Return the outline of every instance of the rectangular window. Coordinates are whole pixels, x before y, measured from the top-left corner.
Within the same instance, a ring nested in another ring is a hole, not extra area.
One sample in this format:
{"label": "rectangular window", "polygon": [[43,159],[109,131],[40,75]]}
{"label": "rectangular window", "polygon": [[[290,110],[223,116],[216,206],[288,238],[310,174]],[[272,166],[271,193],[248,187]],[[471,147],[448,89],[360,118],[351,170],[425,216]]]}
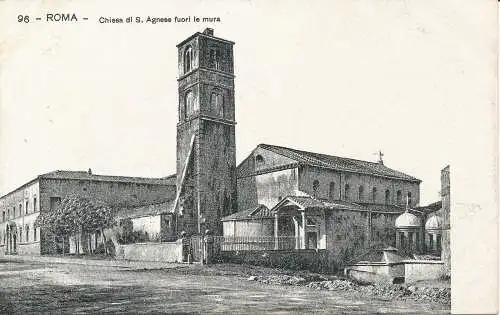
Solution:
{"label": "rectangular window", "polygon": [[50,209],[51,211],[55,209],[60,205],[61,201],[61,197],[50,197]]}

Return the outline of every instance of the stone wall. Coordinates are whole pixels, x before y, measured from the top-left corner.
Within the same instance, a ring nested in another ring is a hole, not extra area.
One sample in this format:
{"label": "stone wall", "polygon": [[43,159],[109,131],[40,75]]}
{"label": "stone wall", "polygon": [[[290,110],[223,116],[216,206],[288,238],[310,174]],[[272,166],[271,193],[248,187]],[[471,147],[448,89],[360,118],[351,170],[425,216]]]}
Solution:
{"label": "stone wall", "polygon": [[173,199],[176,193],[176,187],[173,185],[126,182],[120,182],[89,180],[63,179],[40,179],[40,206],[42,211],[50,210],[50,197],[61,197],[61,199],[67,196],[78,196],[102,201],[111,205],[119,205],[123,206],[140,205],[147,203],[157,203],[169,199]]}
{"label": "stone wall", "polygon": [[405,282],[410,283],[419,281],[424,280],[434,280],[439,278],[445,275],[445,270],[444,265],[442,261],[418,260],[413,261],[404,261],[405,271]]}
{"label": "stone wall", "polygon": [[295,270],[308,270],[316,272],[322,272],[329,273],[334,271],[329,263],[327,251],[323,250],[296,250],[292,251],[288,250],[263,250],[259,251],[222,251],[219,258],[222,262],[245,264],[260,266],[280,268],[285,268]]}
{"label": "stone wall", "polygon": [[403,279],[405,273],[405,269],[403,264],[389,264],[380,262],[371,262],[373,263],[362,264],[362,263],[350,266],[345,269],[345,275],[359,282],[364,283],[378,283],[382,282],[388,283],[392,283],[398,278]]}
{"label": "stone wall", "polygon": [[368,220],[370,212],[339,210],[333,210],[325,216],[326,223],[327,243],[327,249],[332,260],[340,267],[355,262],[353,260],[366,252],[369,247],[378,246],[386,246],[395,244],[395,235],[394,222],[398,214],[382,213],[371,213],[372,219],[372,225],[371,240],[368,228]]}
{"label": "stone wall", "polygon": [[[314,195],[313,184],[316,179],[319,183],[315,197],[322,199],[343,200],[358,202],[364,202],[380,204],[385,204],[385,191],[389,190],[390,193],[389,204],[400,205],[405,205],[408,192],[410,192],[412,197],[411,202],[411,206],[415,206],[419,204],[420,192],[419,183],[373,176],[369,175],[341,172],[328,169],[309,166],[305,166],[299,169],[299,190],[310,195]],[[397,196],[397,191],[401,191],[402,201],[398,203]],[[330,183],[334,183],[333,195],[330,194]],[[359,192],[359,186],[363,186],[363,192],[360,199]],[[376,188],[377,192],[374,201],[373,196],[373,188]],[[346,185],[349,185],[349,192],[347,197],[345,190]]]}
{"label": "stone wall", "polygon": [[180,240],[175,242],[151,243],[120,245],[116,245],[116,259],[126,260],[145,261],[170,262],[182,262],[182,243]]}
{"label": "stone wall", "polygon": [[20,255],[39,255],[41,254],[40,249],[40,242],[30,242],[28,243],[19,243],[17,246],[17,254]]}

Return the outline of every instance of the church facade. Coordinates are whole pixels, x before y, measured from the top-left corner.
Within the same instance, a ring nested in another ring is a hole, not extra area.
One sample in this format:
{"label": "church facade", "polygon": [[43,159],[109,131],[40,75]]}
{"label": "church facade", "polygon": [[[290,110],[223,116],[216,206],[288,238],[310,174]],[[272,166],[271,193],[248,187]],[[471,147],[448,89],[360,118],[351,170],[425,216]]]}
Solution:
{"label": "church facade", "polygon": [[[371,247],[384,244],[396,246],[396,219],[409,207],[414,208],[419,204],[420,192],[420,180],[384,165],[382,159],[377,163],[333,156],[266,144],[261,144],[237,167],[238,181],[239,206],[240,212],[223,218],[224,236],[235,237],[258,236],[273,236],[278,240],[292,242],[293,246],[285,246],[290,249],[303,249],[326,250],[333,261],[346,262]],[[284,247],[278,244],[277,248]]]}

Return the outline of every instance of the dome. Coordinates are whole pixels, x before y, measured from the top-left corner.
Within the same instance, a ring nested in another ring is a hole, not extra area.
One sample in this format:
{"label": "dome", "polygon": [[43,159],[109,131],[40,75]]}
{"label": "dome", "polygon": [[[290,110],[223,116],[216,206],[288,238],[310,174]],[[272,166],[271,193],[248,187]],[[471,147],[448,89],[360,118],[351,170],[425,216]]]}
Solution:
{"label": "dome", "polygon": [[425,229],[428,230],[438,230],[442,229],[442,218],[436,215],[432,215],[426,222],[425,225]]}
{"label": "dome", "polygon": [[406,212],[397,217],[395,223],[396,228],[413,228],[420,227],[421,225],[421,220],[416,216],[408,212]]}

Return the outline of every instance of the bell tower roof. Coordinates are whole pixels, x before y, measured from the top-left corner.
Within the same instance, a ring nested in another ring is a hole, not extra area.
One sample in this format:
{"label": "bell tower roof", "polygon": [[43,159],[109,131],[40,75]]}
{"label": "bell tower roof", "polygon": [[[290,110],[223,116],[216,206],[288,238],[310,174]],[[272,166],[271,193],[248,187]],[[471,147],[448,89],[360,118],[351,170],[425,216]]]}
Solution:
{"label": "bell tower roof", "polygon": [[214,29],[210,28],[206,28],[203,32],[197,32],[182,41],[178,44],[175,46],[179,47],[192,40],[193,38],[198,36],[208,38],[225,43],[232,45],[236,44],[232,41],[231,41],[221,38],[214,36]]}

